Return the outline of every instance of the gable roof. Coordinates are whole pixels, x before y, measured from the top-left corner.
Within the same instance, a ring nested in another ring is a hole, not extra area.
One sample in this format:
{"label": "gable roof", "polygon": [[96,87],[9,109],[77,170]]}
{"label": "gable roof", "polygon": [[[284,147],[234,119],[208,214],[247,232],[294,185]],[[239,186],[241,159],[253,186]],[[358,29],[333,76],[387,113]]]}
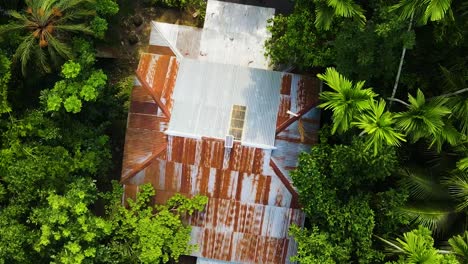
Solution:
{"label": "gable roof", "polygon": [[[204,210],[184,219],[192,228],[191,239],[200,247],[190,255],[199,257],[200,263],[290,263],[289,258],[298,250],[295,241],[286,234],[291,224],[303,225],[305,215],[299,208],[297,194],[288,175],[289,171],[296,166],[299,152],[308,148],[315,142],[318,119],[317,111],[313,109],[318,99],[319,83],[317,79],[299,75],[257,69],[244,61],[233,61],[230,66],[215,60],[226,58],[213,56],[208,60],[183,55],[169,43],[170,36],[160,35],[159,44],[164,46],[150,46],[149,51],[160,54],[146,53],[142,55],[136,72],[137,78],[132,94],[125,145],[122,178],[125,190],[124,199],[135,196],[141,184],[151,183],[156,190],[155,203],[163,203],[176,192],[190,197],[197,194],[206,195],[210,199]],[[224,147],[224,134],[220,139],[208,133],[229,128],[219,128],[219,123],[212,120],[229,117],[232,103],[244,103],[248,109],[257,107],[254,117],[259,123],[254,123],[276,149],[266,148],[258,143],[253,147],[245,142],[235,142],[231,150]],[[299,131],[299,118],[306,123],[304,130],[311,137],[302,142]],[[294,118],[286,112],[290,110],[299,114]],[[181,129],[188,129],[190,135],[184,135]],[[208,116],[202,115],[208,107],[210,111]],[[236,54],[231,50],[226,50],[226,54]],[[173,127],[177,127],[179,134],[174,133]],[[209,6],[217,1],[208,0]]]}

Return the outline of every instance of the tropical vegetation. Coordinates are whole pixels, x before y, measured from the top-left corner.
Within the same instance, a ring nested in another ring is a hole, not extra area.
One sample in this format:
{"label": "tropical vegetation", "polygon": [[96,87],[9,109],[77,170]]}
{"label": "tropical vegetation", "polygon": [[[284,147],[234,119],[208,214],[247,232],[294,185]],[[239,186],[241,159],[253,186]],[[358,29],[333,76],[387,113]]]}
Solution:
{"label": "tropical vegetation", "polygon": [[[198,196],[190,198],[177,194],[162,204],[155,206],[152,201],[155,191],[151,185],[142,185],[135,197],[123,197],[122,186],[114,181],[120,177],[123,143],[129,95],[132,85],[132,75],[120,66],[128,62],[127,57],[111,60],[96,57],[102,45],[121,47],[122,43],[113,39],[112,33],[121,26],[114,21],[134,14],[119,12],[120,8],[125,8],[132,1],[95,0],[9,0],[0,2],[0,234],[0,263],[164,263],[177,262],[180,256],[188,254],[197,246],[190,243],[191,228],[182,221],[184,216],[203,209],[207,201],[206,197]],[[119,67],[113,67],[117,60]]]}
{"label": "tropical vegetation", "polygon": [[277,68],[295,68],[300,72],[316,74],[324,85],[318,106],[323,110],[319,144],[300,156],[299,165],[292,178],[308,220],[305,229],[294,227],[290,231],[298,243],[298,255],[293,258],[301,263],[466,263],[466,236],[468,228],[467,142],[468,58],[468,5],[467,1],[435,0],[350,1],[346,0],[296,0],[292,13],[277,16],[270,21],[271,38],[266,42],[267,53]]}
{"label": "tropical vegetation", "polygon": [[[468,2],[460,0],[294,0],[292,12],[275,15],[268,27],[272,36],[264,45],[274,67],[317,76],[324,84],[320,94],[321,126],[318,145],[300,155],[297,169],[290,173],[306,218],[304,228],[293,226],[289,232],[297,242],[298,252],[291,260],[303,263],[468,263]],[[141,25],[142,17],[131,10],[135,3],[158,9],[163,7],[182,10],[201,22],[205,14],[206,0],[0,0],[0,235],[0,263],[173,263],[196,247],[190,243],[190,228],[181,220],[184,215],[203,209],[207,201],[205,197],[197,196],[190,199],[178,194],[156,207],[149,199],[155,192],[151,185],[143,185],[136,197],[122,200],[122,187],[112,182],[120,177],[124,133],[135,64],[131,59],[97,58],[97,50],[110,46],[119,50],[130,49],[126,40],[115,36],[122,26]],[[133,34],[142,28],[131,28]]]}

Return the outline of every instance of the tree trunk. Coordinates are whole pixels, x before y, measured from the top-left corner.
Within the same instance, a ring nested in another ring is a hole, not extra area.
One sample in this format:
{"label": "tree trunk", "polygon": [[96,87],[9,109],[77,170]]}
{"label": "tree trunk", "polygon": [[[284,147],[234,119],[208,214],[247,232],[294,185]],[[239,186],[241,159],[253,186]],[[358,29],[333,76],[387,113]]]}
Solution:
{"label": "tree trunk", "polygon": [[[397,73],[396,78],[393,89],[392,93],[391,98],[394,98],[397,90],[400,77],[403,64],[406,52],[406,48],[407,47],[403,46],[402,52],[400,60],[399,67]],[[410,32],[412,28],[413,21],[414,15],[414,11],[411,15],[409,24],[407,32]],[[390,106],[391,104],[393,102],[390,102]]]}

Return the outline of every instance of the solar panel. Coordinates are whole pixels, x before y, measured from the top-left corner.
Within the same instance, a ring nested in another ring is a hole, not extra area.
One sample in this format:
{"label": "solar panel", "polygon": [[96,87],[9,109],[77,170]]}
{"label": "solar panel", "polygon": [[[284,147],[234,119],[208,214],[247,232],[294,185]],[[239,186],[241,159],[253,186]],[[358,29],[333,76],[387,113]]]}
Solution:
{"label": "solar panel", "polygon": [[240,141],[242,138],[243,131],[244,127],[246,111],[246,106],[240,105],[233,105],[231,113],[229,135],[232,135],[234,139]]}

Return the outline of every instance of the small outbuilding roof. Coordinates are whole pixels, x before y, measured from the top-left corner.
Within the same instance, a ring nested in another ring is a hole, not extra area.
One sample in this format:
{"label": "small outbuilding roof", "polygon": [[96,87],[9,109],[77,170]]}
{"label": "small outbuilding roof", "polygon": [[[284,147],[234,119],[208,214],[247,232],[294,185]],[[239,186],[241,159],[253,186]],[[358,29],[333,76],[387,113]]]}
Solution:
{"label": "small outbuilding roof", "polygon": [[152,29],[150,39],[150,45],[165,46],[169,46],[179,58],[185,57],[204,61],[228,64],[241,65],[247,67],[266,69],[270,68],[270,62],[264,55],[264,43],[271,36],[266,27],[268,19],[273,18],[275,10],[271,8],[264,8],[210,0],[207,6],[204,28],[200,28],[157,22],[152,22]]}

